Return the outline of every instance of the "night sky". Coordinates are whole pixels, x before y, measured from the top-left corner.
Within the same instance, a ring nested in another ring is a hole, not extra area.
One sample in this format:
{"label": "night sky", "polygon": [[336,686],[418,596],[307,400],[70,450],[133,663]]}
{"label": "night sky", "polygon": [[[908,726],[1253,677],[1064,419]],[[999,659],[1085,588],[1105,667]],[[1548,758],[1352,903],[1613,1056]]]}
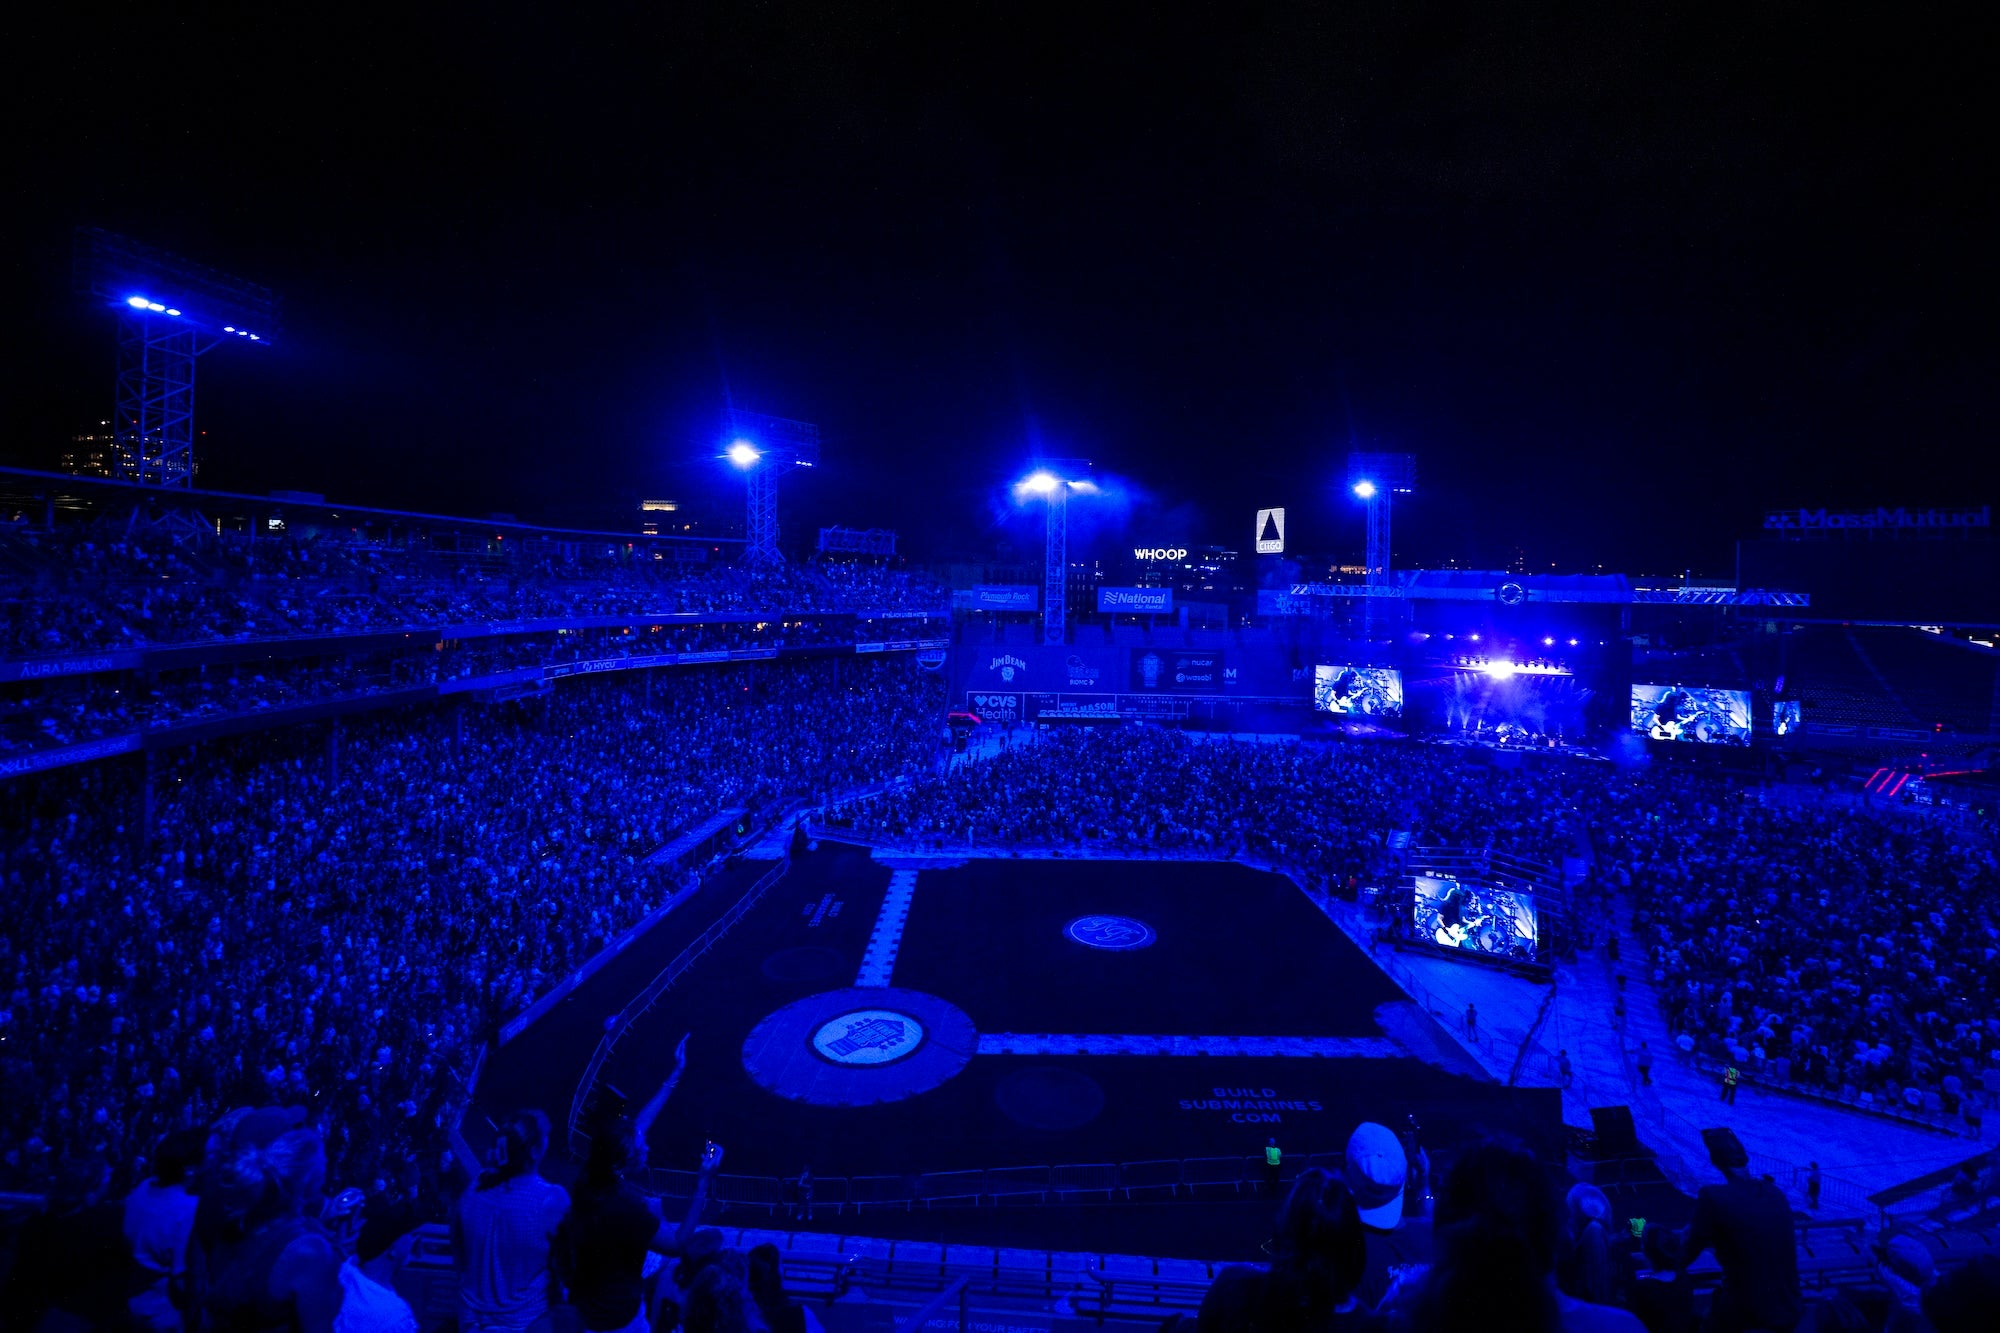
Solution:
{"label": "night sky", "polygon": [[827,465],[786,496],[791,537],[822,522],[893,526],[918,558],[987,557],[1033,535],[1003,494],[1032,452],[1087,456],[1116,481],[1098,543],[1248,542],[1252,508],[1287,505],[1295,544],[1334,553],[1360,546],[1361,518],[1339,486],[1351,446],[1419,454],[1420,494],[1398,510],[1398,560],[1722,572],[1767,505],[1974,504],[2000,499],[1996,409],[1994,84],[1972,16],[1790,4],[1691,8],[1521,4],[1160,7],[879,4],[491,7],[366,15],[334,5],[210,19],[107,8],[16,47],[18,85],[5,462],[42,466],[110,407],[113,320],[70,295],[69,229],[97,224],[270,284],[285,302],[283,343],[219,351],[202,363],[203,484],[232,489],[304,488],[359,502],[630,527],[641,494],[728,501],[715,450],[724,401],[822,424]]}

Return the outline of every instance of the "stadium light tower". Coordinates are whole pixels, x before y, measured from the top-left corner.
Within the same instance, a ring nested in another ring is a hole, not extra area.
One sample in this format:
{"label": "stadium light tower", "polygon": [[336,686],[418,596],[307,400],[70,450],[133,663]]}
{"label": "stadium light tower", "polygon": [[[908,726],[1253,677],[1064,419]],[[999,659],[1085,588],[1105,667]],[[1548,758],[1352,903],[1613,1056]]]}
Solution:
{"label": "stadium light tower", "polygon": [[796,467],[814,468],[820,460],[819,430],[816,424],[743,411],[729,413],[723,457],[744,474],[747,495],[745,559],[752,563],[781,563],[783,559],[778,547],[778,477]]}
{"label": "stadium light tower", "polygon": [[[1366,578],[1369,587],[1386,587],[1392,583],[1391,518],[1393,495],[1413,492],[1415,477],[1414,455],[1406,453],[1357,452],[1348,454],[1347,479],[1351,492],[1366,504],[1367,526]],[[1364,599],[1364,632],[1372,637],[1377,617],[1375,596]]]}
{"label": "stadium light tower", "polygon": [[1028,474],[1015,486],[1017,502],[1044,501],[1046,506],[1044,589],[1044,643],[1059,644],[1064,641],[1066,618],[1066,534],[1068,497],[1073,493],[1094,493],[1097,488],[1089,477],[1090,462],[1086,459],[1037,459]]}
{"label": "stadium light tower", "polygon": [[194,440],[195,366],[197,357],[227,342],[269,346],[278,331],[277,302],[270,289],[99,229],[85,227],[75,234],[74,274],[77,293],[87,301],[117,310],[119,355],[115,408],[116,468],[126,479],[157,486],[192,487],[195,471]]}

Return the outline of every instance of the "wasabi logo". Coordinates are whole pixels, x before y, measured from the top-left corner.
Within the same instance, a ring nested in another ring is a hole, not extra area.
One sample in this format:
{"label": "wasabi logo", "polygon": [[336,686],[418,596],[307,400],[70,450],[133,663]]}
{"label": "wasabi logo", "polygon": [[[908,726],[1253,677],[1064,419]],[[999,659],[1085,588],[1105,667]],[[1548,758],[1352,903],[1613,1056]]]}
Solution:
{"label": "wasabi logo", "polygon": [[1003,681],[1010,682],[1014,679],[1017,671],[1024,672],[1028,663],[1010,654],[992,658],[988,670],[998,670]]}

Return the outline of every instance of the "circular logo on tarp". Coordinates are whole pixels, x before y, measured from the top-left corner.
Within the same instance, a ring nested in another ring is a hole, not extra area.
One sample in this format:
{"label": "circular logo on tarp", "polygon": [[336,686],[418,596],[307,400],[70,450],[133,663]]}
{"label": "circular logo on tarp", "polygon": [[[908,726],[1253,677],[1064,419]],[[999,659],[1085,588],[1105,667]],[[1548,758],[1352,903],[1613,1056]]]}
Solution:
{"label": "circular logo on tarp", "polygon": [[1120,916],[1093,915],[1078,918],[1068,924],[1064,933],[1077,942],[1092,948],[1111,950],[1131,950],[1145,947],[1155,942],[1156,936],[1151,927],[1137,919]]}
{"label": "circular logo on tarp", "polygon": [[913,1053],[922,1044],[924,1029],[917,1020],[905,1014],[883,1009],[868,1009],[843,1014],[820,1025],[811,1038],[812,1047],[826,1059],[841,1065],[873,1066],[891,1063]]}

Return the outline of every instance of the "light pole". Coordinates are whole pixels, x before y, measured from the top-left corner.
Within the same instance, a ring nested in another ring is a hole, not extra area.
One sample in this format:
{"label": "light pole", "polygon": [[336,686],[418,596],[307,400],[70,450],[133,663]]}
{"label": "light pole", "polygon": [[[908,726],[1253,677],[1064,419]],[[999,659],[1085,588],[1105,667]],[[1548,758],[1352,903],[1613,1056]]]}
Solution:
{"label": "light pole", "polygon": [[745,561],[754,564],[774,564],[783,562],[778,547],[778,476],[793,467],[813,467],[820,461],[819,430],[815,424],[746,412],[730,413],[730,441],[721,455],[744,474],[746,488]]}
{"label": "light pole", "polygon": [[1067,504],[1070,493],[1095,493],[1096,487],[1088,478],[1089,461],[1081,459],[1042,460],[1015,488],[1018,500],[1042,499],[1046,507],[1043,614],[1044,620],[1043,643],[1062,644],[1066,632],[1066,544]]}
{"label": "light pole", "polygon": [[[1415,475],[1414,456],[1409,453],[1350,453],[1347,474],[1350,490],[1366,504],[1367,539],[1366,580],[1370,589],[1386,589],[1392,585],[1391,519],[1393,494],[1413,492]],[[1364,634],[1372,640],[1377,620],[1376,602],[1381,595],[1373,591],[1364,599]]]}

